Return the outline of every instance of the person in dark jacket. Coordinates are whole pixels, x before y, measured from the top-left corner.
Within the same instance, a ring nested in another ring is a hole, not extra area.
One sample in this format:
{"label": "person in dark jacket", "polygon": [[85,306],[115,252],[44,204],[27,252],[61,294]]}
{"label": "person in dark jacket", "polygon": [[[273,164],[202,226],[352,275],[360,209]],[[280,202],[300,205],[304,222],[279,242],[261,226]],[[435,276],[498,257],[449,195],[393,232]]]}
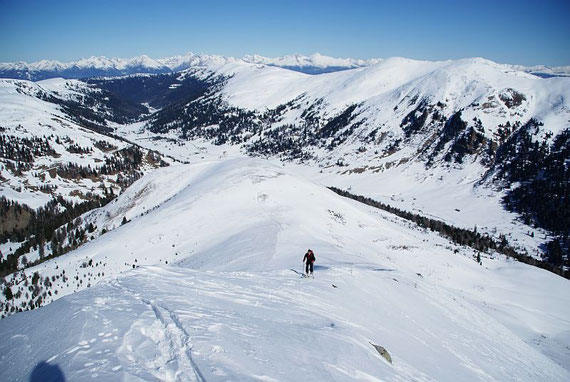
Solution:
{"label": "person in dark jacket", "polygon": [[308,276],[313,274],[313,265],[316,259],[314,254],[312,250],[308,249],[307,253],[304,256],[303,261],[305,264],[305,274]]}

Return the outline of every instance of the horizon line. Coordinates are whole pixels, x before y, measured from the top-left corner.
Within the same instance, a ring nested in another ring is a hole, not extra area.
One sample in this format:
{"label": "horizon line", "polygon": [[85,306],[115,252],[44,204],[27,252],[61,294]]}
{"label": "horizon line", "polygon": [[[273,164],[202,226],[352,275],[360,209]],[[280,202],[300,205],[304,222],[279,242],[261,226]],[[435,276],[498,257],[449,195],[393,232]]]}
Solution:
{"label": "horizon line", "polygon": [[239,60],[243,60],[247,57],[258,56],[263,58],[274,59],[298,56],[306,58],[310,58],[315,55],[327,58],[331,58],[337,60],[356,60],[361,61],[384,60],[399,58],[416,61],[436,62],[453,61],[472,59],[481,59],[490,61],[502,65],[519,66],[528,68],[539,67],[543,67],[552,69],[557,68],[565,68],[570,66],[570,64],[553,66],[544,64],[529,65],[498,62],[481,56],[469,56],[458,58],[451,58],[431,60],[425,59],[412,58],[400,56],[361,58],[352,56],[342,57],[331,56],[317,52],[312,53],[307,55],[302,53],[295,52],[293,53],[275,56],[269,56],[256,53],[246,54],[240,56],[217,54],[219,53],[206,53],[204,52],[196,53],[190,51],[180,54],[169,55],[158,57],[152,57],[145,53],[129,57],[124,57],[101,55],[96,55],[84,56],[73,60],[47,59],[43,59],[31,61],[20,60],[10,61],[1,61],[0,64],[9,64],[24,63],[28,65],[38,64],[42,62],[73,63],[84,60],[95,58],[102,58],[110,60],[131,60],[142,57],[147,57],[153,60],[161,60],[169,58],[189,56],[210,56],[227,58]]}

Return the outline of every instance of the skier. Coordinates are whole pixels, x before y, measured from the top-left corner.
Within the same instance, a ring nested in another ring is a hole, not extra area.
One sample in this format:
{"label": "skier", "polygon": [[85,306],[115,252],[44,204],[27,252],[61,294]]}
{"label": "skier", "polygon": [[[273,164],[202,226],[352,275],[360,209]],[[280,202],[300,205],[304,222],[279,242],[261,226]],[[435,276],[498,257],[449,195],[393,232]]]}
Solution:
{"label": "skier", "polygon": [[309,271],[311,276],[313,273],[313,263],[314,263],[316,259],[314,254],[312,250],[308,249],[307,253],[304,256],[303,261],[305,264],[305,273],[308,278],[309,275]]}

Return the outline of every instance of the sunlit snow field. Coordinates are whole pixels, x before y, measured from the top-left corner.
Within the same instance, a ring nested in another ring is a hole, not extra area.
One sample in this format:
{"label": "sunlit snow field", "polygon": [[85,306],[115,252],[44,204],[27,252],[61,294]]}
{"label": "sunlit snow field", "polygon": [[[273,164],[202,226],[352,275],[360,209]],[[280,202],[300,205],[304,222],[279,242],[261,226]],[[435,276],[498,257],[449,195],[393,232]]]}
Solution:
{"label": "sunlit snow field", "polygon": [[[157,170],[137,182],[115,201],[89,216],[99,228],[115,229],[73,252],[35,267],[44,275],[57,274],[62,267],[71,276],[85,277],[86,272],[106,272],[90,288],[59,285],[61,298],[38,310],[20,313],[0,321],[0,380],[26,380],[41,360],[51,365],[46,374],[58,367],[67,380],[402,380],[466,381],[470,380],[565,381],[570,378],[570,309],[567,280],[543,270],[500,257],[483,256],[482,265],[475,263],[472,250],[456,247],[434,233],[423,231],[392,215],[343,198],[293,170],[261,160],[241,158],[175,166]],[[314,279],[301,278],[303,253],[309,248],[314,249],[317,259]],[[370,343],[382,346],[390,353],[392,364],[382,358]],[[88,258],[99,264],[99,268],[80,267]],[[123,215],[131,222],[119,226]]]}

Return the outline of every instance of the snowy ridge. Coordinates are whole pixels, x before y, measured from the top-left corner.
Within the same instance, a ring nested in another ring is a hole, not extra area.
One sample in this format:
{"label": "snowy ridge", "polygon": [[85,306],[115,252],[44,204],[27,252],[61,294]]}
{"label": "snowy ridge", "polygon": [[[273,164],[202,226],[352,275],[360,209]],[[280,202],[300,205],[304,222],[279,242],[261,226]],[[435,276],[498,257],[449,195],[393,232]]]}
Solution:
{"label": "snowy ridge", "polygon": [[0,77],[33,80],[33,81],[56,77],[72,78],[73,79],[95,77],[118,76],[141,73],[155,74],[176,72],[190,68],[202,67],[210,65],[218,65],[224,62],[233,62],[236,58],[213,55],[198,55],[190,53],[184,55],[165,58],[156,60],[144,55],[129,59],[100,57],[91,57],[72,62],[64,62],[44,60],[32,63],[19,62],[15,63],[0,63]]}
{"label": "snowy ridge", "polygon": [[[543,79],[481,58],[434,62],[413,60],[401,58],[391,58],[362,68],[313,76],[269,66],[252,66],[238,60],[209,65],[208,72],[231,77],[222,90],[223,97],[230,105],[249,110],[262,111],[292,102],[295,108],[283,116],[280,123],[300,123],[303,112],[314,103],[323,102],[319,110],[322,119],[331,118],[352,104],[359,104],[357,111],[366,120],[363,130],[370,132],[373,127],[383,127],[378,131],[398,135],[402,134],[401,122],[404,117],[422,103],[430,104],[443,103],[443,114],[448,115],[460,110],[466,115],[465,120],[469,121],[476,117],[483,123],[485,136],[493,138],[499,125],[509,121],[523,123],[534,117],[547,123],[544,130],[556,134],[566,127],[570,109],[570,79],[562,78]],[[507,102],[513,94],[524,97],[519,104],[511,105]]]}
{"label": "snowy ridge", "polygon": [[125,70],[134,70],[143,68],[149,70],[165,70],[178,71],[193,65],[199,65],[204,62],[210,61],[232,59],[214,55],[198,55],[191,53],[187,53],[189,54],[159,59],[155,60],[145,55],[137,56],[129,59],[117,58],[108,58],[104,56],[94,56],[76,61],[68,62],[63,62],[52,60],[43,60],[31,63],[22,62],[10,63],[0,63],[0,69],[4,70],[13,69],[27,69],[31,71],[61,71],[72,68],[83,69],[116,70],[120,71]]}
{"label": "snowy ridge", "polygon": [[186,53],[188,54],[158,59],[153,59],[145,55],[138,56],[130,59],[114,58],[108,58],[104,56],[86,58],[73,62],[63,62],[52,60],[43,60],[32,63],[21,62],[11,63],[0,63],[0,75],[4,77],[34,80],[59,76],[70,78],[83,78],[93,76],[99,76],[122,75],[140,73],[156,73],[176,72],[186,69],[210,64],[237,60],[253,64],[269,65],[314,73],[342,70],[365,66],[382,61],[378,59],[363,60],[347,58],[343,59],[328,57],[316,53],[310,56],[303,56],[298,54],[274,58],[270,58],[257,55],[246,55],[241,60],[236,58],[213,55]]}
{"label": "snowy ridge", "polygon": [[271,58],[258,55],[247,55],[243,57],[244,61],[254,63],[258,63],[282,67],[295,66],[314,66],[323,68],[330,67],[342,67],[351,68],[372,65],[370,64],[378,63],[382,59],[374,59],[366,60],[347,58],[335,58],[322,55],[318,53],[315,53],[309,56],[306,56],[299,54],[288,55],[274,58]]}
{"label": "snowy ridge", "polygon": [[[40,360],[58,366],[67,379],[216,380],[260,379],[265,380],[462,380],[538,380],[564,381],[570,377],[568,344],[569,336],[567,281],[543,270],[494,256],[484,256],[482,266],[474,262],[471,251],[454,246],[434,233],[418,230],[391,215],[347,200],[283,167],[260,160],[242,159],[163,168],[139,180],[114,202],[84,218],[96,222],[99,234],[104,227],[112,230],[64,257],[51,260],[25,272],[30,280],[34,271],[55,278],[46,301],[59,300],[34,312],[15,315],[0,321],[2,365],[0,376],[6,381],[26,379]],[[301,257],[308,246],[315,250],[317,257],[315,279],[300,279]],[[386,362],[369,343],[385,346],[393,361]],[[22,274],[14,274],[15,285],[23,286]],[[123,215],[131,222],[116,226]]]}
{"label": "snowy ridge", "polygon": [[261,64],[280,67],[309,74],[317,74],[345,70],[372,65],[381,62],[383,59],[370,59],[366,60],[347,58],[335,58],[322,55],[317,52],[309,56],[305,56],[300,54],[289,55],[273,58],[266,57],[258,55],[247,55],[243,57],[243,60],[250,63]]}

